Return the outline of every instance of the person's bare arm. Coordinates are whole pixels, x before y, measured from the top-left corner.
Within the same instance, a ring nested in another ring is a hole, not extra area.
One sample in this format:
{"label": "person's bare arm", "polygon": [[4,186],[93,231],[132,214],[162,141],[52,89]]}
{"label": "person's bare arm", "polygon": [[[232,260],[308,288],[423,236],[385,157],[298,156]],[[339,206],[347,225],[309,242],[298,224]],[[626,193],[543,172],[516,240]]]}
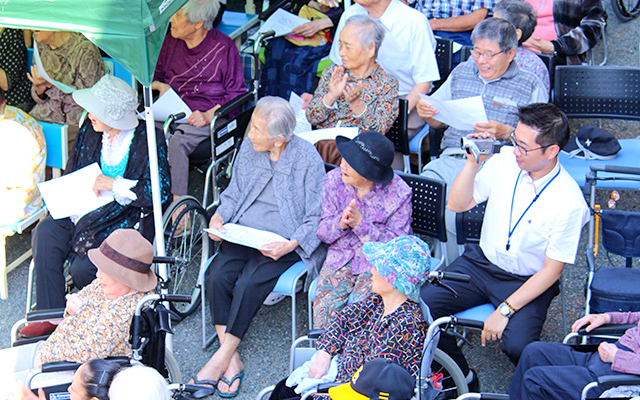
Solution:
{"label": "person's bare arm", "polygon": [[0,88],[4,91],[8,91],[8,81],[6,71],[5,73],[4,69],[0,68]]}
{"label": "person's bare arm", "polygon": [[[535,299],[551,287],[561,276],[565,263],[545,257],[545,261],[542,269],[533,275],[521,286],[505,300],[518,311]],[[498,309],[489,316],[485,322],[481,337],[483,347],[487,340],[492,340],[501,339],[503,330],[509,322],[509,318],[501,314]]]}
{"label": "person's bare arm", "polygon": [[410,112],[417,105],[420,100],[419,93],[425,94],[428,93],[431,87],[432,83],[430,82],[423,82],[421,83],[416,83],[406,97],[409,103],[408,106],[408,111]]}
{"label": "person's bare arm", "polygon": [[457,213],[466,211],[474,207],[477,204],[473,198],[474,184],[475,177],[478,172],[483,161],[487,159],[490,155],[480,155],[480,162],[476,163],[473,155],[467,153],[467,160],[463,168],[452,184],[448,200],[447,207],[450,210]]}
{"label": "person's bare arm", "polygon": [[485,7],[468,14],[449,18],[435,19],[430,19],[429,22],[433,31],[461,32],[473,30],[477,24],[486,18],[488,11]]}

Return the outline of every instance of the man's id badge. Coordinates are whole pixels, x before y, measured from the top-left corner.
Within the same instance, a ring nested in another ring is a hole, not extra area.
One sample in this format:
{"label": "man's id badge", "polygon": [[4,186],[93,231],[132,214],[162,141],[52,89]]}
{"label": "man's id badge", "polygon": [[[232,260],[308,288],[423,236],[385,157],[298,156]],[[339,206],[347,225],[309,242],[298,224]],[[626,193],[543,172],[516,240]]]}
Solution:
{"label": "man's id badge", "polygon": [[516,255],[507,251],[503,248],[497,247],[496,249],[497,263],[498,266],[506,271],[513,273],[517,273],[518,267],[518,261]]}

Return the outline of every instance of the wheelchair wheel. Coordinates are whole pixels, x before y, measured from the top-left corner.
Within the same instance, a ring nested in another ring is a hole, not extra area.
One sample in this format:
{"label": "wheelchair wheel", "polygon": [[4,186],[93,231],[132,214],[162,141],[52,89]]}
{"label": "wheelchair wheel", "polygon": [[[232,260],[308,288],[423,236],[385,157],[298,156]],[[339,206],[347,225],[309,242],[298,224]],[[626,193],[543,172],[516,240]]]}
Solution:
{"label": "wheelchair wheel", "polygon": [[165,366],[168,375],[167,379],[169,383],[181,383],[181,374],[179,366],[173,355],[169,350],[165,350]]}
{"label": "wheelchair wheel", "polygon": [[[201,298],[201,289],[199,279],[201,264],[209,258],[212,247],[208,235],[202,230],[208,226],[209,216],[194,197],[184,196],[173,203],[164,215],[164,228],[166,255],[176,257],[176,263],[168,266],[168,287],[169,293],[191,295],[192,301],[188,303],[171,303],[170,307],[182,320],[195,311],[200,304]],[[179,221],[186,219],[185,224],[181,227]]]}
{"label": "wheelchair wheel", "polygon": [[463,394],[468,393],[468,387],[466,379],[458,365],[451,357],[439,349],[435,349],[434,358],[431,367],[432,374],[440,373],[443,375],[442,384],[442,392],[438,395],[437,399],[454,399]]}
{"label": "wheelchair wheel", "polygon": [[640,0],[611,0],[612,7],[618,19],[623,22],[627,22],[637,17],[640,12]]}

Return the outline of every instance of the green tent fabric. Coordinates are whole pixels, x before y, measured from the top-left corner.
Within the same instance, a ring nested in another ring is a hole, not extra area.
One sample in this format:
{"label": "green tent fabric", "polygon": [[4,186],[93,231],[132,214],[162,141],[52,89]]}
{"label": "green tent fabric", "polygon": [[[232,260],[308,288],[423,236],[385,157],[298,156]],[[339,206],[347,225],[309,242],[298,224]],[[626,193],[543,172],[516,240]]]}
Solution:
{"label": "green tent fabric", "polygon": [[151,85],[157,59],[167,28],[170,17],[188,1],[185,0],[6,0],[0,0],[0,26],[27,29],[59,30],[76,31],[82,33],[111,57],[117,60],[145,86]]}

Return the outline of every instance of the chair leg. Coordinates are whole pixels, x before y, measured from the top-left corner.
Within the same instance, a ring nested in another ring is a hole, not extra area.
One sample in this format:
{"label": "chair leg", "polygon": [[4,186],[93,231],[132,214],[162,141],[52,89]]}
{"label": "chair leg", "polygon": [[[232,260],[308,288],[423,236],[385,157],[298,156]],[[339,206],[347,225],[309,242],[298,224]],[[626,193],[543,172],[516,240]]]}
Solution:
{"label": "chair leg", "polygon": [[298,279],[294,283],[292,290],[291,303],[291,311],[292,319],[291,317],[292,325],[292,343],[295,341],[296,337],[296,297],[297,293],[296,291]]}
{"label": "chair leg", "polygon": [[8,299],[8,288],[7,275],[6,252],[6,237],[4,234],[0,234],[0,245],[2,254],[0,256],[0,298],[4,299]]}

